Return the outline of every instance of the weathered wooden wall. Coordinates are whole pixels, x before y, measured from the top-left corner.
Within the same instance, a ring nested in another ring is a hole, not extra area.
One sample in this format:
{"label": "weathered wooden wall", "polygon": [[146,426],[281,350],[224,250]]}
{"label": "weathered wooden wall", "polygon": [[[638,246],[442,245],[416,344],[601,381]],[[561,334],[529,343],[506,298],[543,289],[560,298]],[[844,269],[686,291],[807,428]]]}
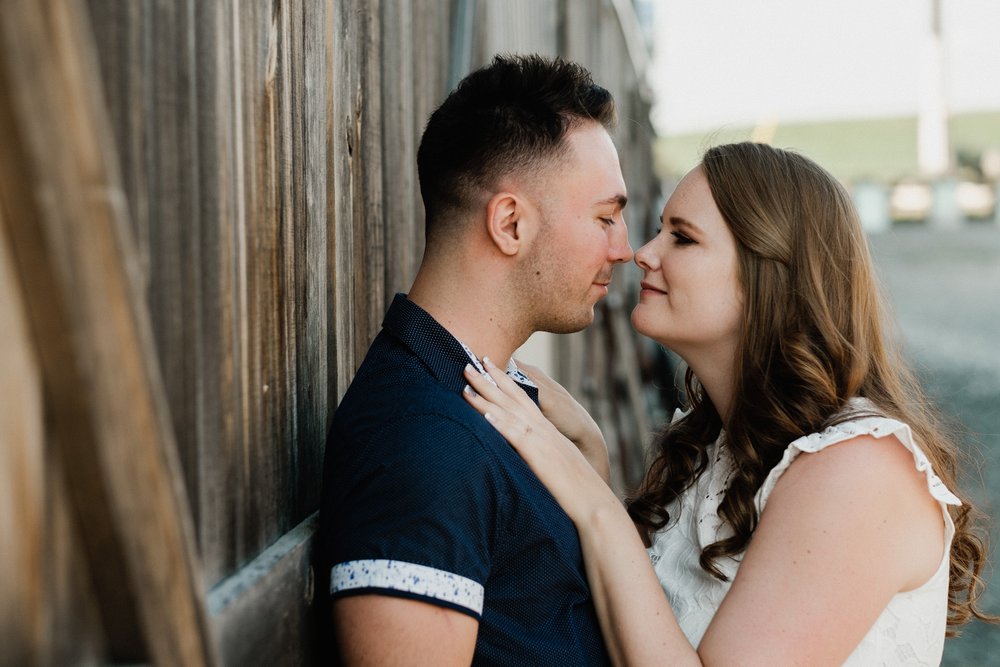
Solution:
{"label": "weathered wooden wall", "polygon": [[[96,133],[95,149],[108,166],[102,182],[128,230],[118,233],[118,256],[138,297],[121,306],[151,332],[149,388],[169,408],[166,437],[149,441],[179,461],[180,526],[193,525],[193,535],[170,547],[193,552],[196,581],[187,589],[205,609],[213,644],[200,651],[205,662],[299,664],[316,660],[315,601],[324,577],[312,570],[312,547],[326,427],[394,292],[407,289],[422,252],[422,212],[415,170],[416,147],[425,119],[456,80],[498,51],[539,52],[579,60],[616,94],[622,123],[616,136],[630,193],[629,223],[643,230],[657,194],[652,168],[643,47],[627,0],[233,0],[157,2],[45,0],[39,14],[28,0],[0,5],[0,82],[30,81],[39,59],[20,58],[27,14],[50,24],[37,35],[39,49],[83,57],[79,83],[104,104],[84,123],[66,105],[37,116],[29,106],[10,104],[2,141],[25,132]],[[51,171],[66,168],[46,161],[39,150],[36,171],[0,171],[0,176],[0,393],[0,664],[84,664],[118,659],[172,661],[171,653],[155,650],[156,617],[140,616],[137,636],[128,641],[109,619],[108,581],[77,504],[85,503],[48,416],[92,399],[86,383],[75,396],[51,392],[44,322],[30,316],[32,300],[47,297],[25,282],[24,245],[11,240],[23,226],[18,201],[44,218],[65,194]],[[636,444],[647,428],[626,312],[625,285],[602,306],[597,326],[559,346],[557,373],[593,409],[611,436],[619,484],[634,476]],[[78,40],[63,46],[57,24],[66,14],[77,17]],[[135,570],[125,570],[125,587],[141,599],[152,595]],[[55,290],[61,299],[86,299],[85,285],[70,282]],[[53,263],[75,261],[68,250],[47,255]],[[17,156],[0,142],[0,160]],[[60,225],[85,224],[63,216]],[[93,446],[105,447],[97,428]],[[156,533],[141,537],[155,547]]]}

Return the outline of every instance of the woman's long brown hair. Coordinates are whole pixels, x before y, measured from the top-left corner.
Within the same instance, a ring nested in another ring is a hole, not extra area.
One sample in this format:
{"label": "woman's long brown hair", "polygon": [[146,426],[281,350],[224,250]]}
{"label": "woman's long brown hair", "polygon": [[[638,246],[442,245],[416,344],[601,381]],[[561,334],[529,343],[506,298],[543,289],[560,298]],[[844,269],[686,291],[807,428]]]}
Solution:
{"label": "woman's long brown hair", "polygon": [[706,151],[701,165],[718,208],[735,237],[744,299],[744,324],[738,349],[732,413],[725,424],[689,369],[685,381],[691,412],[665,429],[654,444],[655,459],[627,508],[635,523],[650,533],[666,526],[670,519],[666,507],[694,483],[707,465],[706,450],[725,427],[725,441],[736,467],[718,514],[733,530],[732,536],[705,547],[699,560],[703,569],[724,580],[716,560],[744,552],[759,520],[753,498],[791,441],[855,416],[844,413],[851,397],[866,397],[885,415],[908,424],[939,477],[963,502],[950,510],[955,526],[950,559],[949,634],[972,617],[995,621],[977,606],[986,551],[979,513],[957,487],[958,448],[941,424],[895,344],[865,236],[847,192],[830,174],[806,157],[755,142],[717,146]]}

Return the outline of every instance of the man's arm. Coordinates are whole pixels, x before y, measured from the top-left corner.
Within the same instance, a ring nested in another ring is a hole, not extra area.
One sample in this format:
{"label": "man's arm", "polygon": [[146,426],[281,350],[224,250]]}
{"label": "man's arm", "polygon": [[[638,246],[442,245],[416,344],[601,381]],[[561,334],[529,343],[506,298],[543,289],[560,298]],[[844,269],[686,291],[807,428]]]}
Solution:
{"label": "man's arm", "polygon": [[408,665],[432,665],[436,666],[469,665],[472,659],[478,630],[478,621],[470,615],[444,607],[411,599],[373,594],[365,594],[334,599],[332,615],[337,644],[343,663],[349,667],[375,665],[381,666]]}

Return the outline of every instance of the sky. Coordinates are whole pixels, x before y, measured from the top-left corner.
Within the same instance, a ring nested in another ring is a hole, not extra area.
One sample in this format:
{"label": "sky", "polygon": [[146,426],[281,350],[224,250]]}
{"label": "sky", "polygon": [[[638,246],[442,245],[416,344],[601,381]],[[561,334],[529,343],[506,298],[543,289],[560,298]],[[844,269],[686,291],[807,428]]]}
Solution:
{"label": "sky", "polygon": [[[931,0],[650,0],[656,11],[655,27],[651,34],[653,57],[649,78],[657,98],[652,117],[661,135],[718,129],[723,125],[750,126],[760,123],[915,115],[920,104],[931,27]],[[945,101],[950,111],[1000,111],[1000,0],[941,0]]]}

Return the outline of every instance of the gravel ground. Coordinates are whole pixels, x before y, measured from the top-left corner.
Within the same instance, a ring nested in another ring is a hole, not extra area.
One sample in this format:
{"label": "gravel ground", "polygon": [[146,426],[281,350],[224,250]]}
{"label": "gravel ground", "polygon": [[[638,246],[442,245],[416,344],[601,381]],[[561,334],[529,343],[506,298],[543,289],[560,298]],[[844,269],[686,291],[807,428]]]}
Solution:
{"label": "gravel ground", "polygon": [[[990,517],[1000,517],[1000,225],[972,222],[959,230],[937,230],[925,226],[901,227],[871,238],[873,253],[913,363],[926,383],[926,389],[945,415],[957,421],[968,451],[964,487]],[[1000,627],[976,623],[967,626],[961,637],[947,641],[943,666],[1000,664]],[[992,614],[1000,614],[1000,573],[986,572],[997,583],[987,588],[984,605]],[[992,561],[1000,554],[1000,524],[991,525]]]}

